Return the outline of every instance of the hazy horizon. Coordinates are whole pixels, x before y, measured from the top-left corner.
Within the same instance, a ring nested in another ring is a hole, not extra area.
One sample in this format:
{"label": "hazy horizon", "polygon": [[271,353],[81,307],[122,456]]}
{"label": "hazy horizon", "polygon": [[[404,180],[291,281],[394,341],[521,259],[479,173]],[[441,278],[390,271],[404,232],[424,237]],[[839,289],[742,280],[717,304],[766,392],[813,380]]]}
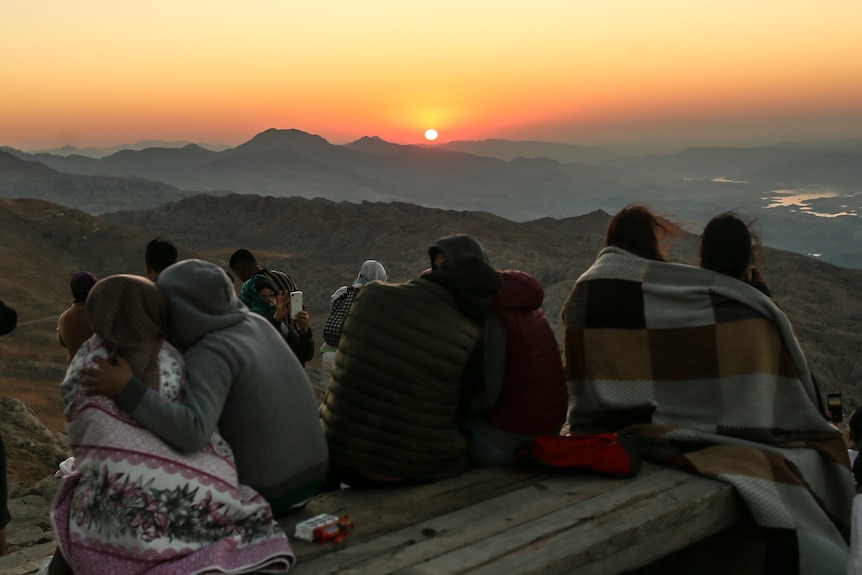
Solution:
{"label": "hazy horizon", "polygon": [[68,144],[83,148],[146,140],[185,140],[233,146],[270,127],[300,129],[341,145],[372,134],[396,144],[421,144],[426,129],[437,129],[440,142],[490,139],[548,141],[600,147],[722,145],[753,146],[788,140],[831,140],[857,137],[862,123],[862,3],[843,0],[790,4],[776,0],[696,3],[680,0],[620,0],[610,3],[568,3],[551,0],[412,3],[371,0],[358,4],[341,0],[323,3],[260,2],[240,5],[224,0],[153,1],[148,3],[42,2],[6,3],[0,11],[0,47],[4,54],[4,101],[0,111],[0,144],[26,150],[58,148]]}
{"label": "hazy horizon", "polygon": [[[693,147],[727,147],[732,148],[765,147],[789,143],[815,146],[819,145],[862,142],[862,129],[855,133],[842,138],[811,138],[761,139],[741,141],[664,143],[660,142],[621,142],[602,144],[594,144],[548,140],[501,138],[484,138],[472,140],[457,140],[464,141],[503,140],[513,142],[535,142],[601,148],[623,154],[669,154]],[[0,141],[0,147],[7,146],[28,153],[58,152],[65,148],[77,151],[102,151],[124,149],[139,149],[147,147],[180,147],[191,144],[198,145],[216,151],[234,148],[247,142],[266,130],[262,130],[232,143],[204,141],[195,141],[188,139],[150,139],[134,141],[114,142],[96,145],[81,146],[70,143],[48,147],[22,148]],[[353,140],[339,142],[333,141],[325,135],[312,131],[307,133],[320,137],[334,145],[348,145],[364,137],[381,137],[371,134]],[[391,143],[401,145],[417,145],[430,146],[450,144],[454,142],[440,140],[433,142],[424,141],[411,144]],[[298,128],[267,128],[269,129],[288,130]]]}

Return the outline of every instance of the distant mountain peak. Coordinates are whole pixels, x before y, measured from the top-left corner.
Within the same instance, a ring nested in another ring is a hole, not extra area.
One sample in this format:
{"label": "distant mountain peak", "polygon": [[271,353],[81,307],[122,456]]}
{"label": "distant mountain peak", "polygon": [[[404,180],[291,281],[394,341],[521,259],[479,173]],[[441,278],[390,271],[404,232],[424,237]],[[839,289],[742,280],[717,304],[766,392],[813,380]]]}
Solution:
{"label": "distant mountain peak", "polygon": [[363,136],[357,140],[347,145],[366,144],[370,143],[383,144],[387,144],[392,145],[391,143],[383,139],[378,136]]}
{"label": "distant mountain peak", "polygon": [[329,142],[320,136],[311,134],[297,129],[281,129],[271,128],[254,136],[251,140],[236,147],[234,150],[251,151],[272,150],[295,149],[299,146],[306,148],[310,146],[330,146]]}

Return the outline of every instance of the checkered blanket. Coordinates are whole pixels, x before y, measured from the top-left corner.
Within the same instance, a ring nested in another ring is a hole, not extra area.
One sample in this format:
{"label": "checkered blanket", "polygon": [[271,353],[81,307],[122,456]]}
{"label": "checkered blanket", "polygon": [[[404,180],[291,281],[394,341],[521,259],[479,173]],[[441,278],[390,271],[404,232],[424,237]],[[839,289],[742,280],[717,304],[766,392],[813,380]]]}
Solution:
{"label": "checkered blanket", "polygon": [[769,547],[767,571],[779,573],[843,572],[846,567],[851,502],[854,490],[846,449],[840,433],[825,420],[819,392],[788,320],[771,299],[741,281],[703,269],[644,259],[616,247],[603,249],[594,265],[579,278],[564,307],[566,368],[570,399],[567,427],[573,434],[622,428],[639,439],[645,458],[732,483],[745,501],[756,522],[763,527]]}

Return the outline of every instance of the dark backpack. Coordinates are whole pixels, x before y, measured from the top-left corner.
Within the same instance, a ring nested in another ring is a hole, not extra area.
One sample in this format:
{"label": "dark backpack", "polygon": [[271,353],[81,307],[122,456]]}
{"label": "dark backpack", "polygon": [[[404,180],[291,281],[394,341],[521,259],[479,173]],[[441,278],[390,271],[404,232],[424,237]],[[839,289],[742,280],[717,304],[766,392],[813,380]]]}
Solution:
{"label": "dark backpack", "polygon": [[323,333],[324,341],[328,344],[337,347],[341,336],[343,325],[353,301],[359,289],[352,287],[347,287],[347,291],[337,298],[332,304],[330,312],[323,329]]}

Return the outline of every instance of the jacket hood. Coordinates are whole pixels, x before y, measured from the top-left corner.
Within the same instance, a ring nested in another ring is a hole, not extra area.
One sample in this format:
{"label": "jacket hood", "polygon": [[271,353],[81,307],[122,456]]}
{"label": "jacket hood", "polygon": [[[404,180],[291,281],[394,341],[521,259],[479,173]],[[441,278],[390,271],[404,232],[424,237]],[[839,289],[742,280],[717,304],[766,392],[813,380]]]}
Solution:
{"label": "jacket hood", "polygon": [[510,270],[502,270],[500,274],[502,282],[501,287],[490,307],[494,310],[511,309],[523,309],[530,310],[539,309],[542,305],[544,297],[544,290],[539,280],[533,276],[522,271]]}
{"label": "jacket hood", "polygon": [[435,252],[440,251],[446,256],[447,262],[461,256],[471,255],[480,258],[484,263],[489,263],[487,255],[480,243],[471,236],[464,234],[455,234],[440,239],[428,249],[428,254],[432,261],[433,268],[433,257]]}
{"label": "jacket hood", "polygon": [[180,351],[185,351],[206,334],[221,330],[243,321],[248,315],[248,309],[237,298],[231,280],[223,270],[214,264],[203,260],[192,259],[179,262],[165,269],[159,276],[156,283],[167,299],[169,316],[169,339]]}

